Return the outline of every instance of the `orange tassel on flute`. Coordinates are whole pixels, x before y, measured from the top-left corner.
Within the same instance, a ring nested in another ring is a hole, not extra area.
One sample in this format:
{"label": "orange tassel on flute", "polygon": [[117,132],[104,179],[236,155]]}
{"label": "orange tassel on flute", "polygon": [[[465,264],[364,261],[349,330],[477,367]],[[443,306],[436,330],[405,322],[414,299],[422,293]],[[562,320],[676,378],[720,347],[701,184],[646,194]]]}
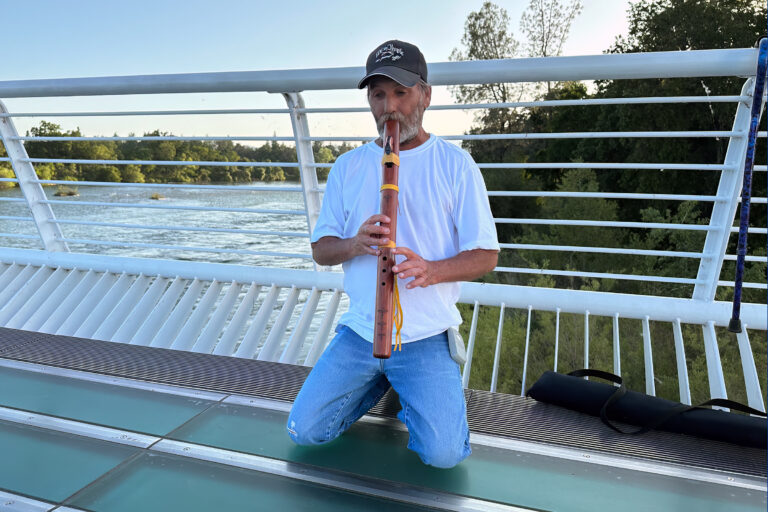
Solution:
{"label": "orange tassel on flute", "polygon": [[376,287],[376,305],[374,321],[373,355],[377,358],[389,358],[391,354],[393,320],[396,325],[397,333],[398,349],[400,345],[399,333],[402,326],[402,312],[399,306],[399,300],[395,276],[392,272],[392,268],[395,264],[395,259],[393,253],[395,246],[399,190],[398,185],[399,161],[399,122],[395,120],[390,120],[385,122],[383,141],[384,153],[382,160],[382,180],[380,213],[390,218],[390,224],[380,223],[390,229],[388,244],[379,246],[379,250]]}

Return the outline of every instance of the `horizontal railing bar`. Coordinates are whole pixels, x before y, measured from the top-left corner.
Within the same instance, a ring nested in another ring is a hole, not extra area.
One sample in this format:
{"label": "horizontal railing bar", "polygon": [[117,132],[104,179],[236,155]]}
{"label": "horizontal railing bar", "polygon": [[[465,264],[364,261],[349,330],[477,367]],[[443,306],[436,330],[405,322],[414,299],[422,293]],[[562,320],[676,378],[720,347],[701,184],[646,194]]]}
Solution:
{"label": "horizontal railing bar", "polygon": [[[575,106],[584,106],[624,104],[653,104],[686,103],[730,103],[744,101],[752,101],[750,96],[686,96],[662,97],[603,98],[568,100],[554,100],[484,103],[453,104],[439,105],[430,105],[428,110],[463,110],[476,109],[550,107]],[[328,108],[300,108],[295,110],[302,113],[370,113],[370,109],[365,107],[330,107]]]}
{"label": "horizontal railing bar", "polygon": [[297,167],[300,165],[296,162],[252,162],[204,161],[158,161],[136,160],[102,160],[80,159],[62,159],[40,158],[25,158],[17,160],[22,162],[43,163],[67,163],[80,164],[103,165],[156,165],[179,166],[191,165],[198,166],[221,166],[254,167],[260,166],[267,167]]}
{"label": "horizontal railing bar", "polygon": [[185,141],[287,141],[294,142],[296,138],[288,136],[81,136],[77,137],[73,136],[19,136],[17,137],[11,137],[10,140],[29,141],[48,141],[52,142],[79,141]]}
{"label": "horizontal railing bar", "polygon": [[121,111],[73,112],[34,112],[12,113],[0,113],[0,118],[31,117],[97,117],[106,116],[110,117],[121,116],[194,115],[246,114],[288,114],[292,111],[288,109],[282,108],[280,109],[215,109],[181,110],[162,110],[140,111]]}
{"label": "horizontal railing bar", "polygon": [[[583,168],[592,169],[624,169],[639,170],[643,169],[660,170],[685,170],[708,171],[735,170],[734,166],[722,164],[691,164],[669,163],[621,163],[571,162],[535,163],[528,162],[526,163],[477,163],[478,167],[482,169],[558,169],[562,168],[573,169],[579,169]],[[325,168],[332,167],[333,164],[327,163],[325,164],[309,164],[310,167],[321,168]]]}
{"label": "horizontal railing bar", "polygon": [[[750,199],[750,203],[753,204],[767,204],[768,202],[768,198],[764,197],[751,197]],[[739,202],[741,202],[741,198],[739,198]]]}
{"label": "horizontal railing bar", "polygon": [[[577,81],[582,80],[725,76],[755,76],[757,48],[737,49],[683,51],[508,59],[432,63],[427,66],[432,85],[450,85],[509,82]],[[0,81],[0,98],[180,93],[223,92],[295,92],[312,90],[355,89],[360,77],[366,75],[363,66],[355,67],[148,75]]]}
{"label": "horizontal railing bar", "polygon": [[[637,131],[633,132],[569,132],[535,133],[480,134],[474,135],[469,134],[457,135],[440,135],[443,140],[530,140],[555,139],[582,139],[605,138],[731,138],[743,137],[747,132],[741,131]],[[370,141],[373,137],[335,136],[313,136],[301,138],[308,141]]]}
{"label": "horizontal railing bar", "polygon": [[[760,289],[764,289],[762,290],[768,289],[768,284],[764,283],[742,282],[742,286],[745,288]],[[718,286],[731,287],[731,288],[735,286],[735,282],[731,281],[718,281]]]}
{"label": "horizontal railing bar", "polygon": [[8,238],[29,239],[40,240],[40,239],[39,235],[16,234],[14,233],[0,233],[0,237]]}
{"label": "horizontal railing bar", "polygon": [[165,230],[174,231],[211,232],[218,233],[228,233],[250,235],[260,235],[290,237],[309,238],[309,233],[286,232],[257,230],[238,229],[228,228],[209,228],[169,225],[171,226],[129,224],[88,221],[68,220],[58,219],[50,222],[58,224],[81,225],[122,228],[129,229]]}
{"label": "horizontal railing bar", "polygon": [[553,275],[571,277],[582,277],[640,281],[673,283],[682,284],[696,284],[702,281],[696,279],[676,278],[657,276],[648,276],[628,274],[570,271],[566,271],[546,269],[537,269],[510,267],[496,267],[493,271],[513,273]]}
{"label": "horizontal railing bar", "polygon": [[766,165],[754,165],[753,168],[754,171],[760,172],[764,172],[768,171],[768,166]]}
{"label": "horizontal railing bar", "polygon": [[639,255],[646,256],[674,257],[700,259],[705,258],[709,258],[712,256],[706,256],[701,253],[691,252],[671,251],[613,248],[577,246],[562,246],[534,244],[501,243],[500,248],[505,249],[530,250],[543,251],[556,251],[586,253],[613,254]]}
{"label": "horizontal railing bar", "polygon": [[12,198],[0,197],[0,201],[5,202],[9,202],[26,203],[26,200],[22,198]]}
{"label": "horizontal railing bar", "polygon": [[3,162],[10,162],[10,158],[8,157],[0,157],[0,161]]}
{"label": "horizontal railing bar", "polygon": [[603,221],[581,220],[553,219],[500,218],[494,218],[494,223],[511,224],[552,225],[566,225],[575,226],[598,227],[636,228],[649,229],[667,229],[680,230],[703,231],[719,231],[720,228],[708,225],[688,224],[656,223],[619,221]]}
{"label": "horizontal railing bar", "polygon": [[735,167],[723,164],[689,164],[667,163],[608,163],[586,162],[554,162],[550,163],[532,162],[526,162],[524,163],[478,163],[478,167],[482,169],[556,169],[563,168],[578,169],[582,168],[593,169],[625,169],[638,170],[642,169],[663,170],[705,170],[710,171],[731,170]]}
{"label": "horizontal railing bar", "polygon": [[145,204],[133,203],[115,203],[103,202],[81,201],[49,200],[39,201],[43,204],[55,204],[73,206],[97,206],[127,208],[144,208],[174,210],[200,211],[221,212],[251,213],[258,214],[304,215],[307,213],[302,210],[282,210],[260,209],[236,208],[218,208],[194,206],[168,205]]}
{"label": "horizontal railing bar", "polygon": [[17,183],[20,181],[16,178],[0,178],[0,182],[6,182]]}
{"label": "horizontal railing bar", "polygon": [[34,218],[30,217],[10,216],[0,216],[0,220],[4,220],[23,221],[34,221]]}
{"label": "horizontal railing bar", "polygon": [[201,252],[231,254],[251,255],[262,256],[273,256],[291,258],[312,259],[312,255],[304,254],[287,253],[264,251],[253,251],[242,249],[219,249],[207,247],[181,246],[158,244],[106,241],[98,240],[78,239],[62,238],[59,240],[69,243],[74,244],[108,246],[119,247],[160,249],[180,251]]}
{"label": "horizontal railing bar", "polygon": [[248,191],[291,192],[302,192],[301,186],[262,186],[240,185],[212,185],[153,183],[134,183],[112,182],[81,181],[61,180],[31,180],[31,182],[43,184],[57,184],[87,186],[124,187],[155,188],[190,189],[203,189]]}
{"label": "horizontal railing bar", "polygon": [[715,196],[681,195],[669,194],[616,193],[604,192],[572,192],[550,191],[489,191],[488,195],[492,197],[551,197],[574,198],[594,198],[617,199],[644,199],[661,200],[684,201],[706,201],[711,202],[726,201],[726,198]]}
{"label": "horizontal railing bar", "polygon": [[[559,308],[562,313],[583,313],[588,309],[591,315],[614,317],[617,312],[621,318],[644,319],[647,315],[652,320],[675,322],[679,317],[684,323],[703,324],[714,320],[718,326],[727,326],[732,314],[732,303],[722,301],[707,301],[669,297],[637,295],[596,291],[588,291],[501,284],[461,282],[460,303],[474,304],[476,299],[481,306],[497,306],[504,302],[508,308],[527,309],[529,305],[538,311],[554,311]],[[296,286],[303,289],[343,290],[343,274],[339,272],[319,272],[315,271],[163,259],[152,259],[94,254],[53,252],[9,247],[2,251],[2,261],[36,265],[59,266],[66,268],[91,269],[97,272],[108,272],[153,275],[173,278],[247,282],[254,282],[285,287]],[[765,305],[742,303],[742,320],[751,328],[765,331],[767,319]]]}
{"label": "horizontal railing bar", "polygon": [[[768,228],[753,227],[749,227],[748,229],[748,233],[753,234],[768,234]],[[739,231],[739,226],[735,226],[730,228],[730,233],[738,233]]]}
{"label": "horizontal railing bar", "polygon": [[[764,263],[768,263],[768,257],[764,256],[750,256],[745,256],[745,261],[750,262]],[[731,261],[737,261],[737,255],[733,254],[724,254],[724,260]]]}

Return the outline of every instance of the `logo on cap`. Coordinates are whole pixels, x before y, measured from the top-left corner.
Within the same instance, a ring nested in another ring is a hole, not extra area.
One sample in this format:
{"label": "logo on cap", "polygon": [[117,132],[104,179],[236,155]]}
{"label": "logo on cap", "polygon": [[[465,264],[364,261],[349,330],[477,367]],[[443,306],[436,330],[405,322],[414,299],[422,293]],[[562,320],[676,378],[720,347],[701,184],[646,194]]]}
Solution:
{"label": "logo on cap", "polygon": [[378,49],[376,53],[376,58],[375,63],[381,62],[382,60],[389,59],[394,62],[398,60],[405,55],[403,48],[395,47],[391,42],[389,44]]}

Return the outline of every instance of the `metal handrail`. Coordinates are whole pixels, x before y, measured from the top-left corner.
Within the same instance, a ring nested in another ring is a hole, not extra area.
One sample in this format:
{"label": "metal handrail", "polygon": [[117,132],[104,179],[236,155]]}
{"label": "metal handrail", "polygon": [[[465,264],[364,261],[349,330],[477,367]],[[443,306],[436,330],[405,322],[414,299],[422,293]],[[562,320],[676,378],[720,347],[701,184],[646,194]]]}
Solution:
{"label": "metal handrail", "polygon": [[[433,63],[427,66],[432,85],[449,85],[506,82],[525,82],[581,80],[725,76],[753,76],[756,68],[757,50],[753,49],[710,50],[559,57]],[[310,90],[354,89],[360,77],[365,75],[363,67],[338,68],[150,75],[6,81],[0,82],[0,98],[109,95],[220,92],[295,92]]]}

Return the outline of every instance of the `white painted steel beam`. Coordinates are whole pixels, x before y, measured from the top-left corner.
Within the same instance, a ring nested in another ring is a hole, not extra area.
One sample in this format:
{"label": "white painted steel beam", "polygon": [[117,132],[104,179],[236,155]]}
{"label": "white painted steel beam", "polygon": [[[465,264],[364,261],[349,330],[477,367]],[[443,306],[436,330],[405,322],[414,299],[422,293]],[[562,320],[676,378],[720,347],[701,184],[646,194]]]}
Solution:
{"label": "white painted steel beam", "polygon": [[90,338],[101,325],[128,290],[136,277],[124,273],[119,276],[117,280],[109,289],[90,312],[87,317],[80,325],[75,332],[73,336],[80,337]]}
{"label": "white painted steel beam", "polygon": [[118,279],[117,274],[107,273],[103,273],[95,284],[89,289],[83,292],[81,301],[55,333],[68,336],[73,336],[102,300]]}
{"label": "white painted steel beam", "polygon": [[[303,97],[297,93],[284,93],[283,96],[291,112],[290,117],[295,140],[295,144],[305,206],[307,217],[308,233],[312,233],[318,218],[322,199],[316,172],[312,143],[308,140],[309,130],[306,114],[298,111],[305,107]],[[319,265],[313,261],[316,270],[323,271],[329,271],[330,267]]]}
{"label": "white painted steel beam", "polygon": [[589,363],[589,344],[590,340],[589,333],[589,309],[584,314],[584,368],[590,368]]}
{"label": "white painted steel beam", "polygon": [[[143,345],[149,345],[165,323],[188,283],[188,281],[178,276],[166,290],[164,286],[159,286],[159,291],[163,292],[159,300],[155,304],[154,300],[148,302],[146,299],[150,298],[149,293],[136,309],[146,311],[151,309],[151,313],[143,321],[143,317],[136,317],[141,323],[138,329],[130,340],[130,344]],[[125,331],[122,328],[116,335],[122,336]],[[153,286],[153,291],[158,292]]]}
{"label": "white painted steel beam", "polygon": [[[756,71],[757,49],[725,49],[669,52],[513,59],[433,63],[428,65],[431,85],[447,85],[510,82],[555,81],[723,76],[753,76]],[[358,81],[366,73],[363,67],[338,68],[148,75],[8,81],[0,82],[0,97],[7,98],[25,97],[151,94],[207,92],[297,92],[306,90],[355,89]]]}
{"label": "white painted steel beam", "polygon": [[[29,157],[22,143],[18,139],[18,134],[11,117],[1,117],[0,122],[0,137],[7,153],[19,185],[33,218],[44,247],[48,251],[70,251],[65,243],[61,241],[63,237],[59,226],[52,222],[56,218],[49,204],[43,203],[47,198],[40,184],[35,182],[38,178],[33,165],[28,161]],[[8,113],[7,107],[0,100],[0,113]]]}
{"label": "white painted steel beam", "polygon": [[329,340],[329,336],[336,314],[342,293],[340,290],[334,290],[331,298],[327,306],[323,320],[313,340],[310,348],[303,364],[305,366],[313,366],[317,361],[324,350]]}
{"label": "white painted steel beam", "polygon": [[136,332],[148,318],[153,308],[165,290],[168,283],[168,279],[161,277],[155,277],[153,282],[143,294],[138,302],[131,311],[126,313],[116,332],[109,337],[109,341],[115,341],[129,343]]}
{"label": "white painted steel beam", "polygon": [[57,304],[51,304],[56,307],[49,316],[45,318],[41,326],[37,330],[41,332],[53,334],[57,332],[61,326],[84,299],[91,289],[99,280],[103,274],[90,269],[82,277],[76,284],[74,288],[70,289],[62,301]]}
{"label": "white painted steel beam", "polygon": [[51,317],[58,308],[68,300],[67,298],[76,288],[87,272],[77,270],[68,270],[67,276],[53,292],[46,294],[46,300],[36,308],[33,313],[19,328],[26,330],[37,331]]}
{"label": "white painted steel beam", "polygon": [[21,267],[14,273],[9,273],[7,281],[0,290],[0,308],[3,308],[13,297],[41,267],[40,267],[29,264]]}
{"label": "white painted steel beam", "polygon": [[743,372],[748,403],[749,407],[765,412],[765,405],[758,375],[755,364],[751,345],[748,336],[746,323],[741,332],[737,334],[737,337]]}
{"label": "white painted steel beam", "polygon": [[300,289],[294,286],[289,290],[279,314],[257,356],[257,360],[263,360],[274,361],[277,359],[277,355],[279,348],[296,305],[299,297]]}
{"label": "white painted steel beam", "polygon": [[[60,267],[53,271],[41,286],[39,286],[29,298],[25,299],[23,304],[18,304],[12,315],[5,324],[6,327],[13,328],[19,328],[26,323],[35,312],[62,283],[71,272]],[[0,311],[0,319],[2,316],[3,311]]]}
{"label": "white painted steel beam", "polygon": [[249,318],[261,289],[261,285],[252,283],[239,305],[235,313],[215,347],[212,354],[231,356],[233,352],[240,335]]}
{"label": "white painted steel beam", "polygon": [[220,295],[223,283],[215,279],[208,287],[202,298],[199,301],[192,311],[189,317],[170,346],[170,348],[180,350],[190,350],[201,335],[205,324],[212,312],[215,304]]}
{"label": "white painted steel beam", "polygon": [[[709,226],[716,229],[708,231],[702,252],[706,254],[717,255],[712,259],[701,259],[697,275],[697,283],[694,288],[692,298],[696,300],[709,301],[714,300],[725,254],[730,238],[730,232],[739,203],[742,186],[748,139],[746,135],[730,138],[724,161],[731,170],[722,170],[716,196],[728,198],[728,202],[716,202],[711,213]],[[751,99],[753,95],[754,79],[748,79],[742,89],[742,95],[750,98],[749,102],[738,103],[732,131],[747,131],[749,126],[751,117]]]}
{"label": "white painted steel beam", "polygon": [[205,283],[199,279],[194,279],[182,296],[181,300],[177,303],[163,325],[151,341],[149,346],[156,347],[169,348],[175,340],[187,321],[193,310],[194,306],[200,298],[200,294]]}
{"label": "white painted steel beam", "polygon": [[523,396],[525,395],[528,360],[529,351],[530,335],[531,322],[532,314],[532,308],[530,305],[528,308],[527,322],[525,343],[524,356],[522,376],[522,380],[521,391],[520,395]]}
{"label": "white painted steel beam", "polygon": [[687,366],[680,319],[676,319],[673,323],[673,329],[675,348],[675,353],[677,366],[678,382],[680,402],[691,406],[690,386]]}
{"label": "white painted steel beam", "polygon": [[621,376],[621,361],[620,340],[619,319],[619,315],[617,312],[613,317],[613,371],[616,376]]}
{"label": "white painted steel beam", "polygon": [[5,325],[7,321],[17,313],[54,272],[52,268],[47,266],[43,266],[36,269],[36,272],[27,280],[22,285],[8,300],[0,309],[0,325]]}
{"label": "white painted steel beam", "polygon": [[282,354],[279,359],[280,363],[296,364],[300,351],[304,344],[308,331],[316,310],[322,292],[316,288],[313,288],[304,305],[301,315],[297,324],[294,328]]}
{"label": "white painted steel beam", "polygon": [[555,339],[554,356],[553,367],[553,371],[557,372],[558,365],[559,347],[559,333],[560,317],[561,309],[556,307]]}
{"label": "white painted steel beam", "polygon": [[710,398],[727,398],[724,376],[714,322],[708,322],[703,327],[703,334],[710,392]]}
{"label": "white painted steel beam", "polygon": [[644,367],[645,371],[645,382],[646,394],[653,396],[655,396],[655,378],[650,330],[649,321],[650,319],[647,315],[642,322],[643,344]]}
{"label": "white painted steel beam", "polygon": [[475,345],[477,325],[480,305],[476,300],[474,303],[473,313],[470,328],[469,337],[467,342],[466,353],[467,351],[466,361],[463,368],[462,375],[462,384],[465,389],[468,388],[468,384],[470,376],[473,356],[474,349]]}
{"label": "white painted steel beam", "polygon": [[210,319],[192,346],[190,351],[205,353],[210,353],[217,341],[227,319],[232,310],[237,299],[242,289],[242,285],[236,282],[232,282],[229,286],[228,290],[220,302],[216,307],[214,312]]}
{"label": "white painted steel beam", "polygon": [[[728,326],[732,307],[731,302],[690,300],[676,298],[589,291],[464,282],[461,286],[459,302],[472,304],[477,300],[481,305],[498,306],[503,302],[512,308],[527,308],[528,304],[538,311],[555,311],[559,307],[563,313],[583,314],[587,308],[594,315],[611,317],[617,313],[623,318],[642,319],[647,315],[654,321],[674,322],[678,317],[687,323],[704,325],[711,320],[718,326]],[[279,287],[295,286],[302,289],[343,290],[343,274],[335,272],[321,272],[157,259],[153,260],[85,254],[53,253],[33,250],[5,248],[0,253],[0,258],[7,263],[22,262],[34,265],[62,266],[66,268],[93,269],[97,271],[124,272],[135,274],[158,275],[164,277],[194,279],[248,282],[263,284],[275,284]],[[762,304],[742,304],[742,321],[750,325],[752,329],[764,331],[768,328],[768,309]]]}
{"label": "white painted steel beam", "polygon": [[256,352],[258,344],[266,329],[269,320],[275,307],[278,297],[281,288],[274,283],[265,296],[257,313],[247,330],[241,342],[234,355],[238,357],[252,358]]}
{"label": "white painted steel beam", "polygon": [[117,330],[126,320],[130,316],[131,312],[142,299],[149,285],[151,278],[143,275],[138,275],[129,288],[121,297],[118,297],[119,301],[99,326],[92,336],[94,339],[110,340]]}
{"label": "white painted steel beam", "polygon": [[505,308],[506,304],[501,303],[500,307],[498,327],[495,349],[490,392],[496,392],[498,377],[498,370],[500,361],[501,347],[503,335],[503,329]]}

